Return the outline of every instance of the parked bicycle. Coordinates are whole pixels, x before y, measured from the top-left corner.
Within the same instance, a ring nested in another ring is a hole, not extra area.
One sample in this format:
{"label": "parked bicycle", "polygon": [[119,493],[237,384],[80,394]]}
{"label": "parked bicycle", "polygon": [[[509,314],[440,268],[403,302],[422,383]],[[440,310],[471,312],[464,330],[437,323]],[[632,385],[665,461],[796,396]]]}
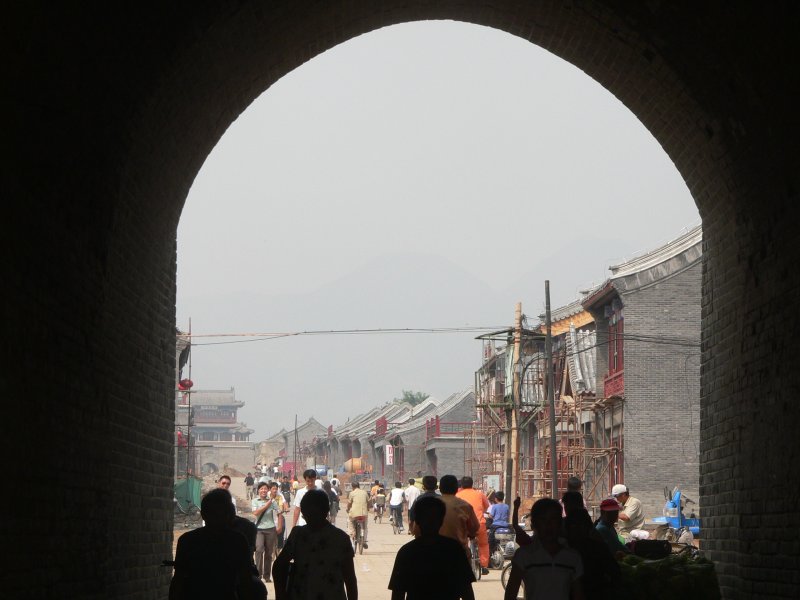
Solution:
{"label": "parked bicycle", "polygon": [[177,497],[174,497],[174,521],[175,525],[182,523],[185,528],[189,528],[196,527],[202,523],[202,517],[200,513],[200,508],[192,503],[191,500],[186,500],[182,503]]}

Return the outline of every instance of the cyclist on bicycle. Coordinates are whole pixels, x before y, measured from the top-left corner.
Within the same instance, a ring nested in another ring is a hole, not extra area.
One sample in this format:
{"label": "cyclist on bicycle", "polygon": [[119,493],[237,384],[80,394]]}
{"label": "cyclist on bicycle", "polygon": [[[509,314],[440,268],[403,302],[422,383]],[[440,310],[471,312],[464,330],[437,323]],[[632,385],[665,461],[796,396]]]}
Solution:
{"label": "cyclist on bicycle", "polygon": [[367,527],[368,519],[366,518],[369,512],[369,495],[365,490],[361,489],[358,482],[354,481],[350,484],[352,488],[349,494],[347,509],[350,526],[350,534],[355,542],[356,527],[354,520],[360,518],[363,529],[363,548],[368,549],[367,538]]}
{"label": "cyclist on bicycle", "polygon": [[385,490],[382,488],[380,488],[375,495],[373,500],[375,508],[374,522],[375,521],[382,516],[385,509],[386,497]]}
{"label": "cyclist on bicycle", "polygon": [[405,495],[400,481],[395,482],[395,487],[390,493],[389,503],[391,516],[400,533],[404,530],[403,525],[402,512]]}

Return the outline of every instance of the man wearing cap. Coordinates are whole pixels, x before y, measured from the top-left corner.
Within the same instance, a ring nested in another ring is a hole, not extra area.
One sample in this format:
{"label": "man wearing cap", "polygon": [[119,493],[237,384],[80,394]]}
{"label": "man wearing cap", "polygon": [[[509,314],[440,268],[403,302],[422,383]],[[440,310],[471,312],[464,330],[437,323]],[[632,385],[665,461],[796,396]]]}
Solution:
{"label": "man wearing cap", "polygon": [[644,524],[645,519],[641,502],[637,499],[631,496],[626,485],[622,484],[617,484],[613,486],[611,495],[618,501],[622,508],[619,513],[619,520],[617,523],[617,529],[620,535],[627,541],[632,540],[632,531],[641,529]]}
{"label": "man wearing cap", "polygon": [[596,529],[603,541],[614,555],[620,552],[629,553],[629,551],[622,543],[619,539],[615,526],[618,521],[620,513],[620,506],[616,499],[611,498],[602,501],[600,506],[601,512],[600,519],[596,525]]}

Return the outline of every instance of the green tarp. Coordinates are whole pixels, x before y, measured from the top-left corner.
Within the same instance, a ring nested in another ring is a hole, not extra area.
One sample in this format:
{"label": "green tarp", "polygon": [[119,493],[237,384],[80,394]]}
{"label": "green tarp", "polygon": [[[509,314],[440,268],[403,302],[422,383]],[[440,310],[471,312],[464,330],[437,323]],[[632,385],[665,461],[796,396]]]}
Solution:
{"label": "green tarp", "polygon": [[190,477],[187,479],[180,479],[174,482],[174,494],[177,501],[182,512],[187,512],[192,507],[200,508],[201,496],[201,491],[202,479],[194,477]]}

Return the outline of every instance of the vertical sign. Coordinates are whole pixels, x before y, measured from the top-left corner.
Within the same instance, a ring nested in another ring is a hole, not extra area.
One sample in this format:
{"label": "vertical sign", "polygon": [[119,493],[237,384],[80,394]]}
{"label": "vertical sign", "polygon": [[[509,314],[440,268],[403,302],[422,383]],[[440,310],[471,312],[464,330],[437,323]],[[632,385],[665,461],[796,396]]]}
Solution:
{"label": "vertical sign", "polygon": [[391,445],[386,445],[385,448],[385,464],[388,465],[393,465],[393,446]]}

